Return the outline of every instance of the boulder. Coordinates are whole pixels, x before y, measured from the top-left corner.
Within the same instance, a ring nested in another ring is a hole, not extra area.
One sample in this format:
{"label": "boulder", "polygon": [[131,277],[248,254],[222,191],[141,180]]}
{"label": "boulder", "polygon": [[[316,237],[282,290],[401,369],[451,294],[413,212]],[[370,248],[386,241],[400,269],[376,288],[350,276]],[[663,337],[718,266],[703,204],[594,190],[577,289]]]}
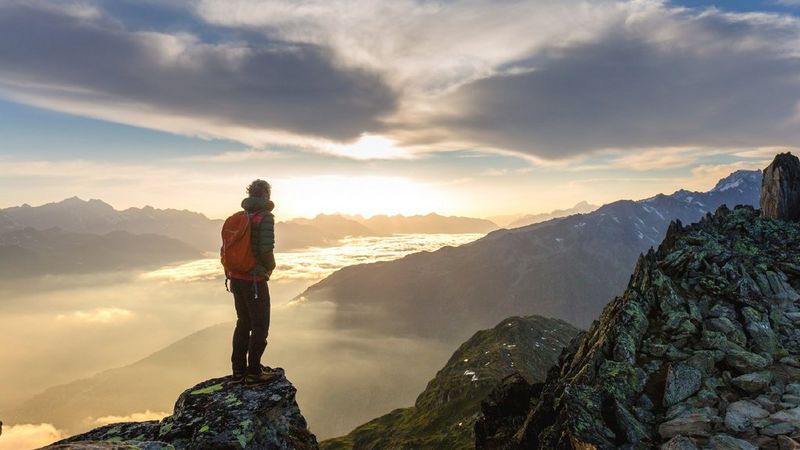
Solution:
{"label": "boulder", "polygon": [[729,348],[725,358],[727,363],[739,371],[744,373],[756,371],[766,368],[768,366],[769,362],[761,355],[737,348]]}
{"label": "boulder", "polygon": [[769,412],[764,409],[758,404],[754,402],[746,400],[741,400],[730,404],[726,410],[725,419],[725,424],[727,428],[733,431],[738,432],[744,431],[759,419],[765,418],[769,416]]}
{"label": "boulder", "polygon": [[678,435],[693,436],[707,436],[711,428],[711,419],[708,415],[701,413],[694,413],[678,417],[663,423],[658,427],[658,432],[663,439],[669,439]]}
{"label": "boulder", "polygon": [[760,372],[755,372],[746,374],[736,377],[731,380],[731,383],[743,390],[753,393],[764,391],[769,385],[774,375],[768,371],[762,371]]}
{"label": "boulder", "polygon": [[229,377],[207,380],[183,392],[177,400],[173,414],[160,421],[134,422],[108,425],[52,444],[47,449],[121,448],[158,449],[213,449],[226,450],[268,449],[317,450],[318,446],[315,436],[310,432],[295,400],[295,389],[286,378],[283,369],[274,369],[275,379],[264,385],[250,386],[231,382]]}
{"label": "boulder", "polygon": [[674,437],[660,447],[660,450],[699,450],[694,440],[685,436],[679,435]]}
{"label": "boulder", "polygon": [[679,402],[691,396],[700,389],[702,376],[700,370],[684,364],[671,364],[668,369],[663,400],[665,406],[670,406]]}
{"label": "boulder", "polygon": [[799,443],[793,439],[786,436],[778,436],[777,440],[779,448],[779,450],[800,450],[800,443]]}
{"label": "boulder", "polygon": [[774,422],[787,422],[792,424],[796,427],[800,428],[800,407],[794,407],[796,408],[786,409],[775,413],[770,416],[770,420]]}
{"label": "boulder", "polygon": [[800,220],[800,160],[790,153],[778,154],[773,161],[764,171],[762,181],[760,204],[762,217],[795,221]]}
{"label": "boulder", "polygon": [[760,434],[767,436],[771,436],[786,435],[792,433],[796,428],[793,424],[786,422],[776,422],[764,427],[760,430]]}
{"label": "boulder", "polygon": [[725,434],[719,434],[712,437],[709,442],[709,448],[713,450],[758,450],[758,447],[744,440],[735,438]]}

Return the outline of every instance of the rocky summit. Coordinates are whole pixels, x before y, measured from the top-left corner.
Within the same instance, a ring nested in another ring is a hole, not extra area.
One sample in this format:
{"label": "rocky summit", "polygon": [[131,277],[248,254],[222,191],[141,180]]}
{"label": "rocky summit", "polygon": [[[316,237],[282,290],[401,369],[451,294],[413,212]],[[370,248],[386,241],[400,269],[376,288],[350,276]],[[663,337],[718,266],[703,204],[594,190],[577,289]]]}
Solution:
{"label": "rocky summit", "polygon": [[133,422],[112,424],[55,443],[45,448],[49,450],[62,449],[139,449],[148,450],[215,449],[312,450],[318,448],[316,438],[309,430],[295,400],[296,390],[286,378],[282,369],[275,369],[276,378],[266,385],[250,386],[230,382],[230,377],[207,380],[183,392],[176,402],[174,413],[160,421]]}
{"label": "rocky summit", "polygon": [[764,170],[760,200],[762,215],[768,218],[777,218],[796,221],[800,219],[800,160],[790,153],[784,153],[776,156],[772,163]]}
{"label": "rocky summit", "polygon": [[753,207],[738,207],[732,211],[723,206],[696,224],[684,228],[678,221],[672,224],[663,243],[640,258],[624,294],[608,304],[589,330],[567,347],[543,383],[531,385],[512,378],[495,390],[482,405],[484,417],[476,425],[477,449],[738,449],[797,449],[800,435],[800,294],[800,226],[792,222],[761,217]]}

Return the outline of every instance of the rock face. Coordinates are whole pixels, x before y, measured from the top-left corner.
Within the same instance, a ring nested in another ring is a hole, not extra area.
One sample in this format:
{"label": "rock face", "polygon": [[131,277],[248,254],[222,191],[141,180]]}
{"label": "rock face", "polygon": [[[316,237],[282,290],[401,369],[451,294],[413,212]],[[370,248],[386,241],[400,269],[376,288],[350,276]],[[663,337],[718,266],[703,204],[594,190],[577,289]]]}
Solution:
{"label": "rock face", "polygon": [[764,171],[760,201],[762,217],[797,221],[800,217],[800,160],[790,153],[778,154],[771,164]]}
{"label": "rock face", "polygon": [[507,318],[491,329],[481,330],[460,346],[419,397],[412,408],[398,409],[358,427],[346,436],[321,442],[322,450],[410,449],[470,449],[474,447],[473,427],[480,410],[480,403],[505,377],[513,375],[520,385],[528,387],[530,382],[543,381],[549,368],[557,362],[558,355],[579,331],[564,321],[537,316]]}
{"label": "rock face", "polygon": [[[482,406],[484,417],[476,425],[477,449],[627,449],[650,448],[677,449],[766,449],[793,448],[800,431],[800,305],[800,224],[763,218],[752,207],[739,207],[732,211],[723,207],[687,229],[675,222],[661,247],[641,257],[624,294],[611,302],[586,333],[573,341],[550,371],[545,383],[525,388],[518,383],[499,387]],[[528,398],[527,407],[520,409],[520,398]]]}
{"label": "rock face", "polygon": [[176,402],[174,413],[160,421],[153,421],[112,424],[55,443],[45,449],[126,448],[153,449],[269,449],[313,450],[318,448],[315,436],[308,430],[307,425],[295,401],[295,389],[286,378],[282,369],[276,369],[278,377],[268,384],[257,386],[247,386],[237,383],[231,383],[229,377],[213,379],[201,383],[182,393]]}

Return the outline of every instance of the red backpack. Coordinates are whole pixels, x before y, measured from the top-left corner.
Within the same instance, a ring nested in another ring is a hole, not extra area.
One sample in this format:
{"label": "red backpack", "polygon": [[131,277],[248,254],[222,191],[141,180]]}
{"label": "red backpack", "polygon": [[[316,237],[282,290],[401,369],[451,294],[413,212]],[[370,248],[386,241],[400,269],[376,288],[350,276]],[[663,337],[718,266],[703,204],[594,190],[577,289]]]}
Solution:
{"label": "red backpack", "polygon": [[224,222],[221,233],[222,241],[221,254],[221,262],[227,275],[233,272],[245,274],[249,273],[256,265],[256,259],[253,253],[252,248],[251,232],[252,226],[252,218],[257,217],[255,214],[251,214],[245,211],[241,211],[232,215]]}

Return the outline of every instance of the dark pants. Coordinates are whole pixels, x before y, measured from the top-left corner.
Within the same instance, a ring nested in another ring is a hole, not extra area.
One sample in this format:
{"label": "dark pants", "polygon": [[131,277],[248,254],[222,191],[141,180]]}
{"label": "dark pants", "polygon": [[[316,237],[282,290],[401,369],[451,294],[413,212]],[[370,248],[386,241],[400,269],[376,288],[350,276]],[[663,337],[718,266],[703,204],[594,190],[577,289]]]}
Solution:
{"label": "dark pants", "polygon": [[266,348],[270,316],[270,297],[266,281],[257,282],[233,279],[230,282],[230,289],[234,296],[237,317],[237,321],[233,336],[232,363],[232,368],[235,373],[258,373],[261,369],[261,358]]}

